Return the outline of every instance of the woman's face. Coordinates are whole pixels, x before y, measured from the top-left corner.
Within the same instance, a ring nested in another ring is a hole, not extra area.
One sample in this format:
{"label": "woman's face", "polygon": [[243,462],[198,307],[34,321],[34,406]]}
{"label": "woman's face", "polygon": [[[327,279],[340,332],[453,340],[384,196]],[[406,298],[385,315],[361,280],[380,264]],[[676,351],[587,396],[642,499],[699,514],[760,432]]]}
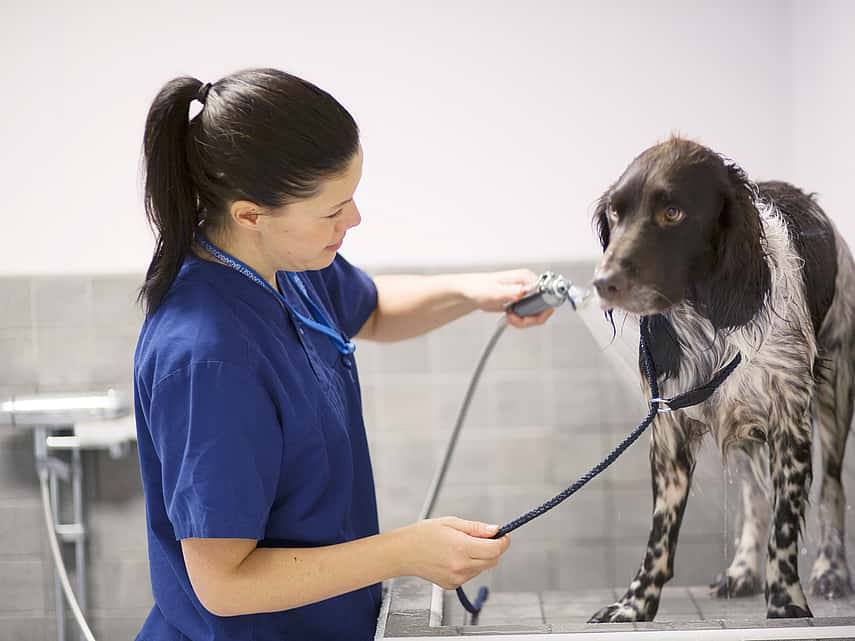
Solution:
{"label": "woman's face", "polygon": [[359,224],[361,217],[353,197],[362,173],[363,154],[360,146],[344,173],[323,183],[318,194],[312,198],[296,201],[283,207],[269,210],[270,215],[260,217],[259,222],[265,227],[261,235],[263,251],[277,270],[298,271],[323,269],[331,264],[344,239],[347,230]]}

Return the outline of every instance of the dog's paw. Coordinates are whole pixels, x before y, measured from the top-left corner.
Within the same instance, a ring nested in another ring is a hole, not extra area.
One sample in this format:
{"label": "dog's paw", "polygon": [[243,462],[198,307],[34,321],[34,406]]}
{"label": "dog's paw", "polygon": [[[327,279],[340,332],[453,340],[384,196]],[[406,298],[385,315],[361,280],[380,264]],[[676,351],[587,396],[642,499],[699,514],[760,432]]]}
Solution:
{"label": "dog's paw", "polygon": [[588,623],[609,623],[626,622],[643,621],[647,620],[643,616],[637,607],[630,602],[620,601],[605,607],[594,614],[588,621]]}
{"label": "dog's paw", "polygon": [[720,573],[709,586],[711,595],[720,598],[742,597],[749,596],[762,592],[762,585],[759,577],[756,573],[749,569],[743,569],[739,575],[730,575],[728,572]]}
{"label": "dog's paw", "polygon": [[791,603],[781,607],[770,606],[767,611],[767,619],[784,618],[812,618],[813,616],[808,606],[802,607]]}
{"label": "dog's paw", "polygon": [[822,573],[811,577],[808,586],[808,594],[815,596],[823,596],[827,599],[834,599],[848,596],[853,593],[851,584],[848,575],[843,575],[834,569],[829,569]]}

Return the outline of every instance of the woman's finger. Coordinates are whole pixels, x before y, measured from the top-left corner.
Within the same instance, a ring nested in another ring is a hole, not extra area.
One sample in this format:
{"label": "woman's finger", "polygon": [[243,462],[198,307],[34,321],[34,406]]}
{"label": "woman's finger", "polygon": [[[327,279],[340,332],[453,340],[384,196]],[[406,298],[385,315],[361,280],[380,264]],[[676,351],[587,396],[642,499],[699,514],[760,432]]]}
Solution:
{"label": "woman's finger", "polygon": [[519,328],[525,328],[543,324],[554,312],[554,308],[550,307],[536,315],[532,316],[522,317],[511,311],[507,312],[508,323],[514,327]]}
{"label": "woman's finger", "polygon": [[507,549],[510,544],[510,539],[509,535],[505,535],[498,539],[475,539],[468,541],[466,548],[467,553],[471,559],[484,560],[491,560],[499,558]]}
{"label": "woman's finger", "polygon": [[467,534],[471,537],[475,537],[486,538],[487,540],[497,532],[499,526],[495,524],[488,524],[477,521],[472,521],[453,516],[442,517],[441,521],[446,525]]}

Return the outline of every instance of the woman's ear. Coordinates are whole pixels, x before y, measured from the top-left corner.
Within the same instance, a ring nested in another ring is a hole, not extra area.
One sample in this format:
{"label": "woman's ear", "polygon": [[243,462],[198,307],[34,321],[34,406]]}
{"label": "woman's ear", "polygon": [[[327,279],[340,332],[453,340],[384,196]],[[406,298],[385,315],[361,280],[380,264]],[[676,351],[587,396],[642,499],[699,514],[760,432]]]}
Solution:
{"label": "woman's ear", "polygon": [[233,223],[240,227],[245,227],[251,229],[256,229],[259,218],[263,213],[262,208],[254,202],[246,200],[235,200],[229,207],[229,213]]}
{"label": "woman's ear", "polygon": [[770,272],[764,253],[764,232],[748,181],[743,171],[736,164],[726,164],[726,184],[722,185],[722,205],[713,242],[713,264],[708,276],[697,284],[694,304],[712,323],[716,330],[734,328],[745,324],[752,320],[760,310],[770,292]]}

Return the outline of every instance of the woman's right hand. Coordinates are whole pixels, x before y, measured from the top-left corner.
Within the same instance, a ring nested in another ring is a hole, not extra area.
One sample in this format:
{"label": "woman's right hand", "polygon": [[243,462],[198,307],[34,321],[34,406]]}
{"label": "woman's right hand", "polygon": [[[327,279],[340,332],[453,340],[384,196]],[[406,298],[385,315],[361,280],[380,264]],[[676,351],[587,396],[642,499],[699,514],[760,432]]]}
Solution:
{"label": "woman's right hand", "polygon": [[400,529],[405,546],[403,558],[404,564],[402,575],[419,576],[445,589],[455,589],[483,571],[496,566],[502,554],[507,550],[510,543],[509,534],[495,540],[490,539],[497,531],[499,527],[455,517],[441,517],[421,521]]}

